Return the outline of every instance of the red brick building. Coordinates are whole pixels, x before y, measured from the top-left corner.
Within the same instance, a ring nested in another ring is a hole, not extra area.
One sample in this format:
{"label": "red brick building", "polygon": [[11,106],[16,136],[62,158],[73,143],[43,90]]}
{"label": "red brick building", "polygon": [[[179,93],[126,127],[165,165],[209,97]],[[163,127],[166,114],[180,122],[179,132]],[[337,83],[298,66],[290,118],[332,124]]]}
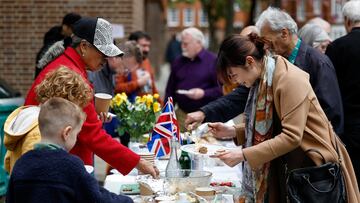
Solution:
{"label": "red brick building", "polygon": [[35,0],[31,1],[23,0],[1,0],[0,5],[0,78],[5,80],[18,90],[25,94],[32,83],[34,76],[36,54],[42,46],[44,34],[53,26],[61,24],[63,16],[69,12],[76,12],[84,16],[97,16],[102,17],[108,20],[112,23],[121,24],[124,26],[125,36],[130,32],[135,30],[144,29],[144,15],[145,5],[143,0],[49,0]]}
{"label": "red brick building", "polygon": [[[301,26],[308,20],[315,17],[321,17],[329,22],[334,26],[331,34],[334,39],[344,34],[344,29],[342,23],[343,21],[341,9],[346,0],[280,0],[280,7],[289,13],[297,22]],[[167,14],[166,12],[168,30],[169,34],[179,32],[185,28],[191,26],[195,26],[202,30],[206,34],[208,32],[207,21],[205,14],[202,8],[200,0],[195,0],[195,3],[186,3],[182,2],[174,4],[167,4]],[[234,9],[234,26],[235,30],[243,27],[246,23],[249,17],[249,8],[241,8],[239,4],[235,4]],[[270,0],[266,1],[262,0],[256,0],[255,16],[257,16],[270,5],[274,5],[275,0]],[[217,27],[221,30],[224,26],[224,21],[219,21]],[[248,0],[248,4],[253,1]]]}

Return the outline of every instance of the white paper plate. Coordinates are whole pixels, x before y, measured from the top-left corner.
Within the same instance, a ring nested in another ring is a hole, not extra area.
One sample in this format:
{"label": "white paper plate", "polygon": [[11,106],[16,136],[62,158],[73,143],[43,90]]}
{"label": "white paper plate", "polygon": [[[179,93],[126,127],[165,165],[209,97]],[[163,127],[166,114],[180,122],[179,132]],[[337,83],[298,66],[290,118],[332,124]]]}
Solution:
{"label": "white paper plate", "polygon": [[221,145],[202,144],[197,144],[201,146],[207,147],[207,153],[205,154],[199,153],[197,149],[196,150],[197,145],[195,144],[188,144],[190,145],[185,145],[180,148],[181,150],[187,152],[191,154],[205,156],[209,156],[213,155],[219,150],[227,150],[232,149]]}
{"label": "white paper plate", "polygon": [[190,93],[190,91],[188,90],[180,89],[175,92],[178,94],[185,94],[185,95]]}
{"label": "white paper plate", "polygon": [[108,112],[108,115],[112,117],[117,117],[117,115],[110,112]]}

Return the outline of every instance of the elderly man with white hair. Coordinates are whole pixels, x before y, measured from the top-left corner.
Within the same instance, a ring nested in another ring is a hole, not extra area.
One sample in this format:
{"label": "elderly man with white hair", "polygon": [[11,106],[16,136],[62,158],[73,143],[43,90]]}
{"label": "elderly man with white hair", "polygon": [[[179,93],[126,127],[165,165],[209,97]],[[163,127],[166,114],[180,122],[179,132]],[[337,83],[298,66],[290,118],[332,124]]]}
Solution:
{"label": "elderly man with white hair", "polygon": [[336,133],[341,135],[343,132],[343,112],[341,96],[335,71],[333,65],[329,59],[329,58],[313,48],[305,44],[297,35],[298,28],[296,23],[287,13],[276,8],[270,7],[262,13],[257,21],[256,25],[260,30],[260,35],[269,40],[270,44],[269,48],[271,52],[282,56],[288,59],[292,63],[310,75],[310,82],[313,88],[322,108],[333,126]]}
{"label": "elderly man with white hair", "polygon": [[348,34],[336,40],[328,46],[326,53],[333,63],[334,65],[339,82],[340,89],[342,94],[342,99],[344,111],[344,133],[341,137],[345,144],[353,164],[358,183],[360,180],[360,161],[359,157],[360,149],[360,78],[359,80],[360,72],[360,1],[349,1],[343,6],[344,23]]}
{"label": "elderly man with white hair", "polygon": [[184,131],[184,118],[187,113],[195,111],[201,107],[214,100],[222,95],[222,90],[218,83],[215,66],[216,64],[216,55],[204,49],[205,41],[203,33],[196,28],[191,27],[182,31],[181,36],[181,40],[182,56],[178,57],[172,64],[170,77],[169,77],[166,89],[166,98],[172,95],[174,103],[178,104],[178,108],[176,112],[181,130]]}

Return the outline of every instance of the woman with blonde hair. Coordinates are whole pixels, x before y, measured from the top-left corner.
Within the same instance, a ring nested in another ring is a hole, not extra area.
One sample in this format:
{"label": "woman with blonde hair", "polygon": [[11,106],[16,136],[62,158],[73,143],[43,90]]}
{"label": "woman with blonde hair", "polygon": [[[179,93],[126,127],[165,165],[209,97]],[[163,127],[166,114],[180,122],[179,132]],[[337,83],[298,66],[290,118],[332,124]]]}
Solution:
{"label": "woman with blonde hair", "polygon": [[[30,150],[32,150],[35,144],[41,141],[41,137],[38,125],[39,106],[28,105],[20,107],[10,114],[4,125],[4,129],[5,135],[4,140],[4,144],[8,151],[5,156],[4,163],[5,168],[10,174],[16,161],[25,153]],[[36,97],[40,104],[41,104],[54,97],[60,97],[72,102],[82,107],[86,106],[92,98],[92,90],[88,84],[84,81],[82,77],[66,67],[62,66],[52,71],[47,74],[44,79],[36,88]]]}

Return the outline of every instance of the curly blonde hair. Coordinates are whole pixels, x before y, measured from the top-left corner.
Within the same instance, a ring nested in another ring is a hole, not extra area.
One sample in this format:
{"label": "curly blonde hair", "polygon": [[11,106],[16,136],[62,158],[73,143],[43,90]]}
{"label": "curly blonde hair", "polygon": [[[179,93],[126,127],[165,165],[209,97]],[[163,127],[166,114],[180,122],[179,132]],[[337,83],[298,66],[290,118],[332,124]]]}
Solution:
{"label": "curly blonde hair", "polygon": [[54,97],[58,97],[63,98],[72,102],[80,106],[81,107],[85,107],[89,102],[92,98],[93,92],[92,90],[85,80],[76,72],[64,66],[60,66],[60,67],[53,71],[47,73],[43,81],[35,87],[36,98],[39,103],[44,103],[49,99]]}

